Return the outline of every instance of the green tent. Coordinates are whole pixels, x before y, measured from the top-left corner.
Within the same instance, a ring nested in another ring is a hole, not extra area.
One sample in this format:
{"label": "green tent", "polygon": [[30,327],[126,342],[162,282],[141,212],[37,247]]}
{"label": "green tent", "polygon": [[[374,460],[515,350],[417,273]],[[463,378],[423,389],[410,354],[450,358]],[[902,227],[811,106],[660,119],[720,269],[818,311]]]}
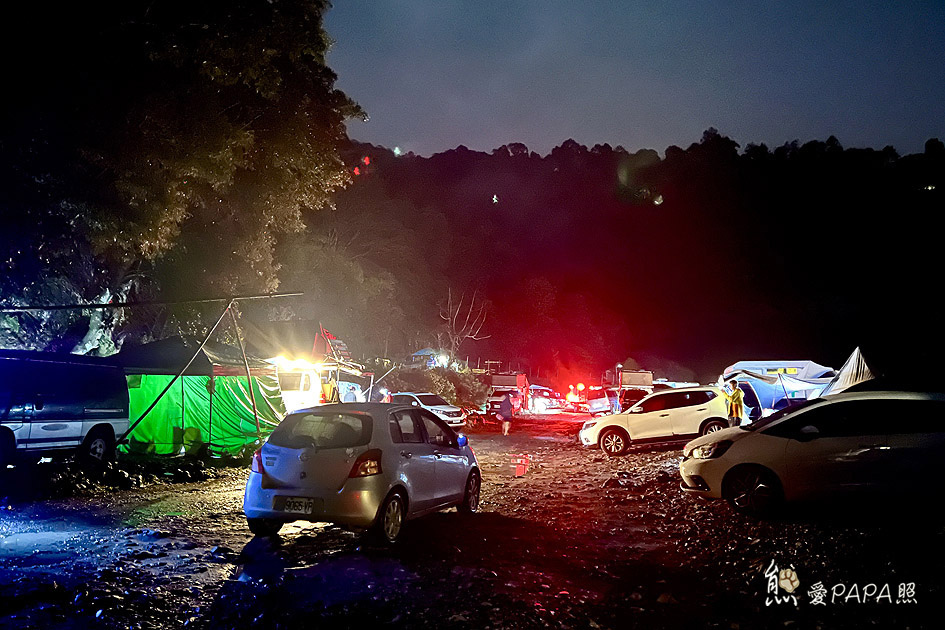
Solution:
{"label": "green tent", "polygon": [[[175,381],[173,379],[194,355],[199,343],[176,337],[123,350],[113,357],[125,370],[129,389],[130,417],[132,424],[157,400],[157,404],[132,431],[122,449],[126,452],[139,452],[168,455],[195,451],[207,447],[211,453],[237,453],[246,446],[266,437],[285,415],[275,366],[256,358],[248,358],[253,398],[247,383],[246,367],[239,349],[210,344],[205,345],[183,375]],[[256,416],[252,411],[255,398]],[[160,395],[173,380],[171,387]]]}

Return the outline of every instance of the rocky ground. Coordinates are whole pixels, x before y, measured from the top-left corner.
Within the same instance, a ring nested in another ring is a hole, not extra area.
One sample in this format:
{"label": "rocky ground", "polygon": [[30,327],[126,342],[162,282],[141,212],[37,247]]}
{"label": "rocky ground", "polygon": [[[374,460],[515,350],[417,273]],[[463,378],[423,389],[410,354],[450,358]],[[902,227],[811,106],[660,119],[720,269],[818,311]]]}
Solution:
{"label": "rocky ground", "polygon": [[[610,458],[579,446],[574,437],[584,417],[563,414],[522,418],[507,438],[490,426],[469,435],[483,469],[483,499],[481,513],[466,517],[452,510],[410,523],[401,542],[391,549],[329,524],[294,524],[273,539],[251,537],[240,509],[246,467],[190,460],[121,462],[113,469],[89,476],[69,465],[47,464],[4,472],[0,482],[0,626],[58,628],[225,628],[360,627],[377,623],[396,627],[525,628],[723,627],[939,627],[945,578],[938,572],[945,558],[945,522],[931,502],[895,506],[797,506],[782,518],[760,521],[736,515],[724,503],[703,501],[683,494],[678,487],[679,444],[636,449],[624,458]],[[793,570],[798,584],[792,601],[785,589],[769,595],[766,573],[773,566]],[[527,454],[528,472],[517,477],[511,463]]]}

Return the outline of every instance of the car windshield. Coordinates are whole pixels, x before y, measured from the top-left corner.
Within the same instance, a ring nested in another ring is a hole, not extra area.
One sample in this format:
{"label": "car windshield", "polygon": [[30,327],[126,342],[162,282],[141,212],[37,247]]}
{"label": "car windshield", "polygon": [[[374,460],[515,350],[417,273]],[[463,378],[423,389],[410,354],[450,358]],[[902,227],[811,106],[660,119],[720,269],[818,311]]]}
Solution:
{"label": "car windshield", "polygon": [[421,404],[427,406],[439,406],[448,405],[450,404],[437,395],[430,394],[428,395],[421,395],[417,396]]}
{"label": "car windshield", "polygon": [[746,430],[753,431],[763,428],[800,409],[806,408],[824,402],[823,398],[799,401],[791,404],[785,408],[778,411],[768,416],[760,418],[747,425],[740,427]]}
{"label": "car windshield", "polygon": [[315,413],[302,413],[288,416],[273,432],[268,440],[271,444],[288,448],[301,448],[312,447],[328,449],[333,448],[348,448],[368,444],[372,430],[372,422],[370,416],[359,414]]}

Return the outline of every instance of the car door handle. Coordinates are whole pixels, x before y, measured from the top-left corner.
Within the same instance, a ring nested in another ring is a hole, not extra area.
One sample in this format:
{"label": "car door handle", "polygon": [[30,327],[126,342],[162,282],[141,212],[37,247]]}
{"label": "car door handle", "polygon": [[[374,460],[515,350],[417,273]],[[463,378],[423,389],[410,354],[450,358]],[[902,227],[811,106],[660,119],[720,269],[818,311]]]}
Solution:
{"label": "car door handle", "polygon": [[667,417],[670,415],[668,414],[660,414],[659,418],[660,417]]}
{"label": "car door handle", "polygon": [[708,409],[706,408],[699,408],[701,409],[697,409],[697,411],[702,412],[702,411],[706,411]]}
{"label": "car door handle", "polygon": [[401,451],[400,454],[402,457],[407,458],[412,458],[412,453],[410,452],[405,451]]}

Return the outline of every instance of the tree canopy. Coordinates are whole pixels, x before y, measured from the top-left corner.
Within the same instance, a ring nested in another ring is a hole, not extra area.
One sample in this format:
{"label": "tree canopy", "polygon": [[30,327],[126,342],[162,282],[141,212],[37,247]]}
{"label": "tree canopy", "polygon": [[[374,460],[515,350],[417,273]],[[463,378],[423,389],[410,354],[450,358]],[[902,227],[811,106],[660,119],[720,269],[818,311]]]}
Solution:
{"label": "tree canopy", "polygon": [[[5,304],[85,302],[114,297],[204,297],[273,290],[280,284],[274,249],[279,236],[303,230],[303,212],[329,206],[332,194],[350,179],[337,150],[346,140],[344,119],[364,115],[356,103],[334,87],[335,75],[324,62],[330,41],[321,24],[327,1],[250,0],[194,2],[159,0],[68,5],[32,3],[7,20],[6,59],[13,59],[0,130],[0,260],[3,268],[0,298]],[[70,324],[81,330],[88,316],[78,312],[59,316],[7,316],[7,342],[39,348],[67,337]],[[138,335],[143,330],[125,317],[125,333]]]}

